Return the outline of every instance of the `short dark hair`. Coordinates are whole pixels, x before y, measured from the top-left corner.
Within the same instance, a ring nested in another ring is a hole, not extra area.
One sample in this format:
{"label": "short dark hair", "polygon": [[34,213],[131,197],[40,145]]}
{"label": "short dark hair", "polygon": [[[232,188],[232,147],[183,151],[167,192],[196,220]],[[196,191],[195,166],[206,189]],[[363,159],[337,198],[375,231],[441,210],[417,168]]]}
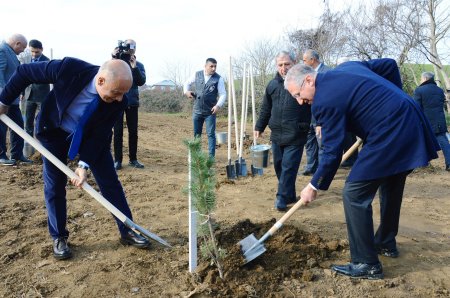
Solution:
{"label": "short dark hair", "polygon": [[208,58],[207,57],[206,62],[205,64],[209,62],[214,63],[212,64],[217,64],[217,63],[216,59],[212,58]]}
{"label": "short dark hair", "polygon": [[42,43],[39,40],[33,39],[29,41],[29,46],[34,48],[43,49]]}

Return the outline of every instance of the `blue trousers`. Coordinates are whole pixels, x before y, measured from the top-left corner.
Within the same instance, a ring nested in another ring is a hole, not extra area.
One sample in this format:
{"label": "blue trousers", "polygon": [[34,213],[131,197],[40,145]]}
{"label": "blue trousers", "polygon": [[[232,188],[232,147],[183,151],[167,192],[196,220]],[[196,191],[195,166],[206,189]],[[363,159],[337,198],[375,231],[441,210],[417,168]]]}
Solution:
{"label": "blue trousers", "polygon": [[[19,160],[23,157],[23,153],[24,141],[18,134],[11,130],[10,133],[10,142],[11,146],[10,151],[11,155],[10,158],[12,159]],[[0,121],[0,158],[7,159],[7,155],[6,138],[8,126],[2,121]],[[19,126],[23,129],[24,123],[22,115],[20,110],[19,105],[10,105],[8,111],[7,116]]]}
{"label": "blue trousers", "polygon": [[303,150],[303,145],[296,145],[280,146],[272,141],[272,147],[274,167],[278,180],[278,188],[276,196],[276,207],[281,208],[285,208],[287,204],[291,203],[296,201],[296,189],[295,184]]}
{"label": "blue trousers", "polygon": [[[44,191],[45,200],[48,216],[48,227],[50,235],[54,239],[61,237],[68,237],[70,232],[66,229],[67,213],[66,190],[67,176],[43,156],[43,169]],[[104,146],[104,148],[99,148],[101,152],[97,161],[89,166],[103,196],[126,216],[131,219],[133,218],[122,187],[114,168],[114,164],[109,146]],[[55,130],[48,133],[44,136],[39,136],[38,138],[42,145],[64,163],[67,164],[67,155],[70,145],[71,138],[68,139],[68,133],[61,130]],[[123,235],[129,230],[121,221],[116,218],[120,233]]]}
{"label": "blue trousers", "polygon": [[193,119],[194,137],[200,137],[202,133],[203,127],[203,123],[207,124],[206,125],[206,132],[208,139],[208,152],[211,157],[215,157],[216,139],[215,133],[216,129],[216,114],[208,115],[204,115],[193,113]]}
{"label": "blue trousers", "polygon": [[436,134],[435,135],[441,148],[445,159],[445,163],[446,167],[450,167],[450,145],[449,141],[446,136],[446,135],[445,131],[444,133]]}
{"label": "blue trousers", "polygon": [[310,129],[307,136],[307,141],[305,146],[306,156],[306,164],[304,170],[313,173],[316,171],[319,163],[319,152],[320,144],[317,138],[316,137],[315,129],[315,125],[311,124]]}
{"label": "blue trousers", "polygon": [[[355,263],[364,263],[373,264],[379,262],[377,252],[377,248],[382,248],[391,249],[396,248],[396,236],[398,232],[401,205],[406,177],[412,171],[407,171],[398,174],[374,180],[355,182],[346,182],[343,192],[343,201],[349,241],[350,247],[351,261]],[[372,202],[378,189],[379,193],[380,205],[380,224],[374,236]]]}

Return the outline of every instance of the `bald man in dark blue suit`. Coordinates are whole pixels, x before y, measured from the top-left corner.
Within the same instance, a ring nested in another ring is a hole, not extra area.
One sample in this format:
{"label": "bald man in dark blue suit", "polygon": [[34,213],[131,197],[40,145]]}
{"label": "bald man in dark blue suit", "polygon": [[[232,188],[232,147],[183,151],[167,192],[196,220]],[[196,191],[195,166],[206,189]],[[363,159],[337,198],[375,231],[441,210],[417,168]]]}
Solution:
{"label": "bald man in dark blue suit", "polygon": [[[0,114],[6,113],[9,106],[26,87],[32,83],[53,84],[53,88],[43,103],[36,122],[36,136],[43,146],[63,162],[67,164],[67,155],[72,159],[78,154],[79,160],[78,167],[75,171],[79,178],[70,180],[78,188],[87,180],[87,170],[91,170],[101,191],[102,195],[126,216],[133,219],[124,192],[115,170],[110,148],[113,126],[127,105],[126,93],[132,85],[132,78],[129,66],[121,60],[111,60],[99,67],[74,58],[64,58],[64,59],[20,65],[0,95]],[[48,160],[43,158],[44,193],[48,215],[48,225],[50,234],[53,239],[53,247],[54,257],[58,259],[66,259],[72,256],[67,240],[69,233],[66,228],[67,215],[66,202],[66,191],[67,177]],[[132,231],[116,218],[121,237],[120,242],[142,248],[150,246],[148,240]],[[78,134],[81,144],[75,140]]]}
{"label": "bald man in dark blue suit", "polygon": [[[301,199],[306,205],[317,197],[317,190],[327,190],[339,166],[342,156],[344,140],[346,131],[353,133],[363,139],[363,147],[348,177],[343,191],[344,207],[350,246],[351,263],[344,265],[333,265],[331,269],[341,274],[356,278],[383,279],[383,270],[378,258],[378,254],[396,258],[399,254],[396,244],[402,198],[407,175],[415,168],[428,165],[430,160],[438,157],[436,152],[439,148],[428,121],[417,104],[402,89],[400,74],[395,61],[391,59],[377,59],[366,62],[347,62],[325,73],[317,73],[310,67],[303,65],[295,65],[288,73],[285,80],[285,87],[300,104],[312,104],[312,113],[322,126],[322,136],[323,152],[319,166],[310,183],[301,191]],[[378,190],[380,198],[380,225],[374,235],[374,231],[371,204]]]}

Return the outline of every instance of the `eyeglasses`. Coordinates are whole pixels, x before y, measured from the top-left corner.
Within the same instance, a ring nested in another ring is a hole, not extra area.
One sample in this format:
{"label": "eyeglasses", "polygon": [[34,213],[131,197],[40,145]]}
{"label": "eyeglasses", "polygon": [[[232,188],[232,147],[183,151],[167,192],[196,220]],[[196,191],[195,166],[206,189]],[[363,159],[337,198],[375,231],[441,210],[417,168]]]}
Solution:
{"label": "eyeglasses", "polygon": [[301,90],[302,90],[305,83],[306,77],[305,78],[302,83],[299,89],[299,92],[294,94],[293,95],[294,98],[297,99],[301,99]]}

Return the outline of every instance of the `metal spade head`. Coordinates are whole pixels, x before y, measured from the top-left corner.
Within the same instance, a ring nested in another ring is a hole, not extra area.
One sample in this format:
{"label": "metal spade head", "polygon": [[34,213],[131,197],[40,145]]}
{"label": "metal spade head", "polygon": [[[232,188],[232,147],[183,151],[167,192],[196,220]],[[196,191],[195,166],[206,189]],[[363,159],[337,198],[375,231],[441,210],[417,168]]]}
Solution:
{"label": "metal spade head", "polygon": [[251,166],[251,171],[253,176],[260,175],[258,176],[262,176],[263,174],[263,168],[255,168],[252,164]]}
{"label": "metal spade head", "polygon": [[236,178],[236,174],[235,165],[232,165],[230,162],[230,164],[226,166],[226,171],[228,180],[229,179],[234,179]]}
{"label": "metal spade head", "polygon": [[258,241],[254,235],[253,233],[242,240],[238,243],[241,247],[245,260],[245,264],[253,260],[258,257],[266,251],[266,249],[263,244]]}
{"label": "metal spade head", "polygon": [[240,161],[240,172],[241,176],[246,177],[247,175],[247,167],[246,162],[245,160],[241,158]]}

